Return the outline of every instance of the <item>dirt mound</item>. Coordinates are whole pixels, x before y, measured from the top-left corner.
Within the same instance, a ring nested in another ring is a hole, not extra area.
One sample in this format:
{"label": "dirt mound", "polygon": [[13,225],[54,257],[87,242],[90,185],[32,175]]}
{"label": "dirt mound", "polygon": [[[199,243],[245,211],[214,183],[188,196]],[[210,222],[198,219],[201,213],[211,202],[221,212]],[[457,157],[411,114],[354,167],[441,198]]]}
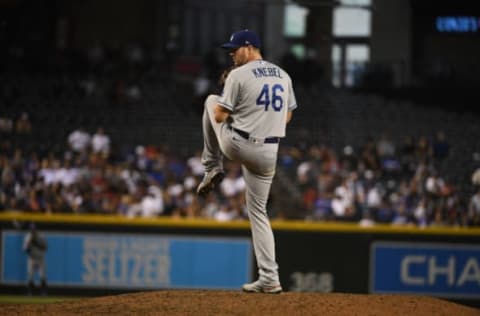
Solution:
{"label": "dirt mound", "polygon": [[186,291],[176,290],[145,292],[101,297],[47,304],[7,305],[1,305],[1,315],[118,315],[274,315],[321,315],[325,316],[334,315],[377,315],[381,316],[396,315],[443,315],[447,316],[454,315],[480,315],[480,311],[475,309],[443,300],[429,297],[398,295],[376,295],[303,293],[289,292],[278,295],[256,294],[247,294],[236,291],[191,290]]}

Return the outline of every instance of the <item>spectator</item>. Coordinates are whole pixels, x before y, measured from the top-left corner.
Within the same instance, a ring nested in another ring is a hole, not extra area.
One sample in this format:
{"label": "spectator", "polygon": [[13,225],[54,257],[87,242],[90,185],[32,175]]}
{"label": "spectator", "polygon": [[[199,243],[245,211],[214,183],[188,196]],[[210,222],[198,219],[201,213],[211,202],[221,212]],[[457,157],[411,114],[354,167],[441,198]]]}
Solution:
{"label": "spectator", "polygon": [[428,223],[429,210],[427,208],[427,202],[426,198],[422,198],[418,203],[416,207],[415,208],[413,213],[418,225],[421,227],[426,227]]}
{"label": "spectator", "polygon": [[41,166],[39,172],[39,177],[45,185],[49,185],[55,182],[56,180],[55,170],[52,167],[52,162],[49,158],[44,158],[41,162]]}
{"label": "spectator", "polygon": [[475,186],[479,186],[480,188],[480,168],[479,168],[475,170],[472,175],[472,184]]}
{"label": "spectator", "polygon": [[191,157],[187,160],[187,164],[190,169],[192,173],[195,177],[202,177],[205,171],[204,167],[201,162],[201,151],[196,151],[192,157]]}
{"label": "spectator", "polygon": [[402,173],[402,177],[411,177],[415,170],[415,150],[416,150],[413,138],[412,136],[407,136],[404,140],[400,152],[400,160]]}
{"label": "spectator", "polygon": [[142,171],[146,171],[150,169],[151,165],[151,161],[147,154],[145,146],[139,145],[135,147],[135,166],[138,170]]}
{"label": "spectator", "polygon": [[369,138],[362,149],[360,160],[361,158],[361,163],[365,169],[367,169],[375,171],[380,169],[380,163],[377,150],[373,139]]}
{"label": "spectator", "polygon": [[68,187],[72,185],[77,181],[77,177],[79,176],[79,172],[77,168],[72,166],[70,161],[65,161],[62,167],[59,164],[59,168],[56,170],[55,177],[55,182],[60,182],[64,187]]}
{"label": "spectator", "polygon": [[196,114],[201,115],[203,111],[203,103],[209,93],[211,89],[211,83],[205,72],[206,71],[202,71],[195,79],[193,83],[193,92],[192,109]]}
{"label": "spectator", "polygon": [[215,216],[216,212],[221,208],[220,203],[218,199],[218,195],[210,194],[205,197],[205,201],[203,209],[201,213],[203,217],[208,218],[215,218]]}
{"label": "spectator", "polygon": [[314,220],[328,220],[332,219],[332,207],[331,203],[332,201],[325,193],[321,193],[314,202],[314,210],[313,215],[312,215]]}
{"label": "spectator", "polygon": [[446,139],[445,133],[442,131],[438,131],[435,136],[435,138],[432,147],[433,154],[433,158],[439,161],[441,161],[447,157],[449,153],[450,145]]}
{"label": "spectator", "polygon": [[358,164],[357,158],[355,155],[353,147],[350,145],[348,145],[344,147],[343,151],[343,155],[339,158],[339,162],[341,166],[342,169],[348,171],[352,171],[357,170]]}
{"label": "spectator", "polygon": [[417,158],[420,161],[422,161],[426,162],[431,156],[432,152],[431,145],[427,138],[428,137],[422,136],[418,139],[416,150]]}
{"label": "spectator", "polygon": [[158,216],[164,212],[164,208],[163,193],[160,187],[156,185],[150,185],[148,188],[147,194],[143,197],[140,203],[140,213],[141,217],[154,217]]}
{"label": "spectator", "polygon": [[103,128],[99,127],[96,132],[93,136],[91,142],[92,150],[94,153],[98,153],[104,156],[104,157],[108,157],[110,153],[110,136],[106,135]]}
{"label": "spectator", "polygon": [[4,133],[7,134],[12,132],[13,128],[13,120],[10,118],[6,116],[1,116],[0,119],[0,133]]}
{"label": "spectator", "polygon": [[77,153],[82,154],[86,153],[89,148],[91,144],[91,137],[89,133],[85,131],[84,127],[79,127],[79,128],[70,133],[68,137],[68,143],[70,147],[73,151]]}
{"label": "spectator", "polygon": [[380,209],[383,201],[385,197],[385,190],[382,184],[377,182],[378,183],[371,183],[369,188],[367,189],[366,198],[366,212],[365,216],[370,219],[375,220]]}
{"label": "spectator", "polygon": [[38,213],[44,212],[46,208],[45,205],[41,190],[31,190],[29,193],[26,209],[31,212]]}
{"label": "spectator", "polygon": [[346,178],[335,190],[334,197],[332,201],[332,209],[334,214],[337,219],[351,219],[355,215],[354,200],[354,193],[351,186],[350,187]]}
{"label": "spectator", "polygon": [[391,157],[395,156],[395,151],[396,149],[394,144],[390,138],[387,132],[383,132],[376,146],[377,146],[377,151],[380,158]]}
{"label": "spectator", "polygon": [[445,190],[445,183],[443,179],[439,177],[436,171],[434,171],[426,178],[425,185],[425,190],[427,201],[428,207],[432,209],[436,209],[442,201],[441,198]]}
{"label": "spectator", "polygon": [[232,211],[228,209],[229,208],[225,205],[221,205],[218,210],[214,213],[213,218],[215,220],[221,222],[231,221],[233,219],[234,215]]}
{"label": "spectator", "polygon": [[468,221],[470,225],[475,226],[480,226],[480,187],[472,197],[471,197],[468,208]]}
{"label": "spectator", "polygon": [[236,170],[233,169],[229,170],[229,171],[224,179],[220,185],[220,189],[223,195],[228,198],[233,197],[240,193],[244,191],[245,187],[245,183],[244,182],[243,177],[239,177]]}
{"label": "spectator", "polygon": [[24,112],[22,112],[22,113],[15,123],[15,127],[16,133],[22,135],[26,135],[31,134],[32,130],[32,125],[30,121],[28,113]]}

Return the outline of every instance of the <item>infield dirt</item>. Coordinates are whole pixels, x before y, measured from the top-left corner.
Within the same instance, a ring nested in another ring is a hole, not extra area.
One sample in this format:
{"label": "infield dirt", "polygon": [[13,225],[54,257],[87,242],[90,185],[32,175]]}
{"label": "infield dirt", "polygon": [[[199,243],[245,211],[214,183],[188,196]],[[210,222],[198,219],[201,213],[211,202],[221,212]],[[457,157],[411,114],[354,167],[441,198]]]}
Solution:
{"label": "infield dirt", "polygon": [[257,294],[248,294],[237,291],[189,290],[165,290],[99,297],[45,304],[10,304],[0,305],[0,315],[130,315],[250,315],[314,315],[333,316],[370,315],[385,316],[396,315],[475,316],[480,316],[480,310],[440,299],[428,297],[401,295],[372,295],[335,293],[331,294],[287,292],[279,295]]}

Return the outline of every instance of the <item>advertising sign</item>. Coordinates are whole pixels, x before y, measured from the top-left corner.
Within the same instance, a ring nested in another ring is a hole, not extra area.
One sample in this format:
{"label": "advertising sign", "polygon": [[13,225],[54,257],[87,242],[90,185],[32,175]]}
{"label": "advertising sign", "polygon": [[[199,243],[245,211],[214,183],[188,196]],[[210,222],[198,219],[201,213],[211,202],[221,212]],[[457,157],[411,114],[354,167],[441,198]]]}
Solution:
{"label": "advertising sign", "polygon": [[[237,289],[245,282],[249,282],[252,276],[252,253],[251,242],[249,238],[184,236],[138,235],[119,233],[71,233],[41,232],[48,242],[48,250],[45,258],[46,262],[48,283],[52,285],[111,288],[192,288]],[[22,248],[25,233],[14,231],[3,231],[2,236],[2,250],[1,283],[6,284],[26,284],[26,265],[27,257]]]}
{"label": "advertising sign", "polygon": [[371,247],[370,266],[370,293],[405,293],[420,294],[456,298],[480,298],[480,246],[443,243],[421,243],[383,242],[374,242]]}

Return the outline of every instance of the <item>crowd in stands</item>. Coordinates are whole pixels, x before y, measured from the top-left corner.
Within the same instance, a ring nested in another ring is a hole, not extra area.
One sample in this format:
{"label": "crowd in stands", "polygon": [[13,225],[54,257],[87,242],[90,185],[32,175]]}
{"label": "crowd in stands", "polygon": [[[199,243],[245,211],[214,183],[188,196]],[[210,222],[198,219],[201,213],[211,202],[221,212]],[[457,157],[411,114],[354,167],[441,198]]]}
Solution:
{"label": "crowd in stands", "polygon": [[284,149],[279,162],[295,174],[297,186],[301,189],[303,207],[311,220],[334,220],[359,222],[363,225],[371,225],[375,223],[389,223],[401,225],[434,226],[478,226],[480,210],[480,169],[472,178],[472,186],[476,190],[472,197],[464,197],[450,180],[441,173],[440,163],[449,155],[450,145],[443,132],[439,132],[430,140],[425,136],[421,136],[416,139],[407,136],[402,144],[396,144],[385,134],[370,139],[364,144],[355,148],[349,145],[345,147],[342,153],[338,154],[325,145],[312,145],[302,149],[296,148]]}
{"label": "crowd in stands", "polygon": [[[42,156],[34,152],[25,152],[20,148],[11,148],[8,135],[12,133],[31,133],[32,128],[28,122],[28,115],[23,115],[15,124],[8,124],[8,130],[2,124],[2,138],[0,150],[0,210],[21,210],[39,213],[116,214],[132,217],[144,217],[167,216],[197,218],[211,218],[221,221],[247,218],[243,200],[245,187],[238,163],[226,162],[227,175],[218,191],[204,199],[197,197],[195,190],[204,172],[199,151],[189,157],[181,157],[167,147],[149,146],[137,146],[123,156],[110,152],[110,138],[101,127],[92,136],[85,129],[79,128],[72,131],[65,142],[65,150],[61,157],[52,153]],[[335,220],[357,222],[363,225],[377,223],[408,224],[421,226],[444,225],[476,226],[480,224],[480,189],[468,200],[463,200],[456,190],[455,185],[444,178],[436,167],[436,163],[448,155],[450,145],[440,131],[433,142],[429,142],[425,136],[415,140],[409,136],[402,145],[395,144],[385,135],[376,139],[372,138],[361,147],[346,146],[338,156],[329,146],[314,144],[307,147],[293,146],[284,146],[279,156],[279,166],[295,175],[293,181],[302,192],[302,204],[309,220]],[[480,185],[480,171],[471,180]]]}
{"label": "crowd in stands", "polygon": [[205,217],[223,221],[246,217],[243,198],[244,183],[237,164],[227,163],[228,173],[217,194],[213,194],[206,199],[199,199],[195,192],[196,188],[204,173],[199,152],[189,157],[179,157],[167,148],[161,148],[154,146],[137,146],[123,156],[114,155],[110,149],[110,138],[101,127],[92,136],[83,127],[72,131],[65,142],[65,150],[61,156],[52,153],[42,156],[35,152],[26,152],[19,148],[13,148],[9,139],[10,132],[3,131],[0,149],[0,210],[19,210],[37,213],[117,214],[132,217],[173,216],[178,217]]}
{"label": "crowd in stands", "polygon": [[[217,191],[204,199],[198,197],[195,191],[204,171],[201,161],[201,153],[194,149],[188,154],[178,152],[167,145],[133,145],[124,150],[120,140],[109,136],[107,126],[87,129],[81,126],[69,126],[68,134],[59,145],[58,141],[45,142],[41,152],[34,146],[24,146],[32,143],[36,133],[45,127],[30,122],[30,113],[21,110],[14,116],[0,111],[0,210],[19,210],[39,213],[116,214],[132,217],[146,217],[165,216],[214,219],[224,221],[247,218],[244,200],[245,187],[239,164],[226,162],[226,177]],[[373,135],[365,144],[347,145],[340,153],[317,141],[280,146],[279,167],[289,175],[291,184],[301,191],[301,215],[308,220],[360,222],[363,226],[378,223],[425,226],[440,225],[480,226],[480,170],[473,178],[474,193],[469,196],[461,195],[456,186],[442,173],[441,162],[449,155],[450,145],[444,133],[439,132],[431,139],[425,136],[407,137],[402,144],[396,144],[385,134]],[[109,63],[90,61],[88,67],[92,72],[88,74],[81,74],[73,80],[64,78],[45,84],[53,87],[53,92],[63,90],[62,82],[66,82],[68,91],[60,94],[68,107],[75,97],[95,97],[103,87],[110,87],[114,93],[113,102],[118,105],[123,97],[134,99],[148,91],[140,89],[134,80],[118,85],[105,73],[115,73]],[[22,93],[9,91],[3,84],[0,101],[9,103],[10,108],[44,97],[39,87],[30,100],[14,103]],[[143,59],[129,56],[132,64],[141,65]],[[199,82],[198,95],[205,94],[205,83]],[[49,93],[47,104],[55,103],[57,95]],[[273,214],[292,214],[296,211],[274,210]],[[145,72],[140,71],[133,77],[143,76]],[[94,53],[89,59],[97,60]]]}

